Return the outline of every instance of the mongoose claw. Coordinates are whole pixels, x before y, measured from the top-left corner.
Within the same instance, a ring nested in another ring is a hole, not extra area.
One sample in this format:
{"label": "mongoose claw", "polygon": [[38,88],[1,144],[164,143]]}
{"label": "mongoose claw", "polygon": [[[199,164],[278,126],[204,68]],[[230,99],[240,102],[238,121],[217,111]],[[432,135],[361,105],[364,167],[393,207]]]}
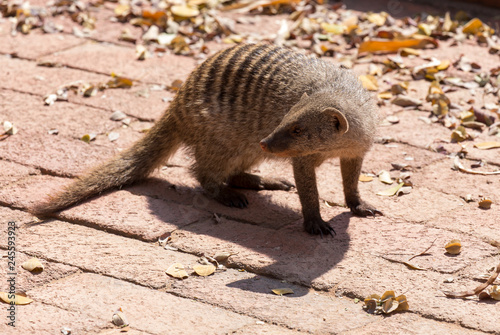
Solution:
{"label": "mongoose claw", "polygon": [[355,215],[363,217],[370,216],[376,217],[377,214],[381,216],[383,216],[382,212],[374,208],[370,205],[365,203],[362,203],[356,206],[349,206],[352,213]]}
{"label": "mongoose claw", "polygon": [[230,207],[245,208],[247,207],[249,203],[245,195],[232,189],[227,188],[225,189],[220,191],[219,195],[215,198],[218,201],[224,205]]}
{"label": "mongoose claw", "polygon": [[336,233],[334,229],[327,223],[325,222],[321,219],[316,219],[312,220],[308,220],[304,221],[304,227],[307,232],[312,235],[320,235],[322,239],[325,235],[329,235],[333,237],[335,237]]}

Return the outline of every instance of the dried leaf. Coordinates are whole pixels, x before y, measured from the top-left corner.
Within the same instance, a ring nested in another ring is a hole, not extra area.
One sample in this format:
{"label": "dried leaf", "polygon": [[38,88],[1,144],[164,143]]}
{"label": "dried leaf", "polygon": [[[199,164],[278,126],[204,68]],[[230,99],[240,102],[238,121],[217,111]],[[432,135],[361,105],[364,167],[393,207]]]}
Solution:
{"label": "dried leaf", "polygon": [[395,294],[394,291],[388,291],[384,292],[384,293],[380,299],[383,302],[389,299],[394,298],[395,298]]}
{"label": "dried leaf", "polygon": [[117,140],[120,136],[120,134],[116,132],[110,132],[108,135],[108,140],[112,142]]}
{"label": "dried leaf", "polygon": [[44,265],[36,258],[32,258],[22,264],[21,266],[26,270],[32,272],[40,272],[44,270]]}
{"label": "dried leaf", "polygon": [[460,162],[460,159],[457,155],[454,160],[454,168],[462,172],[471,174],[484,175],[493,175],[500,174],[500,170],[499,170],[492,172],[481,171],[477,171],[465,168]]}
{"label": "dried leaf", "polygon": [[409,310],[409,305],[407,301],[407,299],[405,295],[401,295],[395,298],[395,300],[397,300],[399,304],[397,310],[396,308],[396,312],[402,311],[406,311]]}
{"label": "dried leaf", "polygon": [[4,121],[3,125],[4,133],[8,135],[14,135],[18,133],[18,130],[16,126],[12,123],[8,121]]}
{"label": "dried leaf", "polygon": [[216,269],[216,268],[214,265],[210,264],[205,265],[197,264],[193,266],[193,269],[197,275],[202,276],[208,276],[214,273]]}
{"label": "dried leaf", "polygon": [[126,114],[120,111],[114,111],[110,117],[111,120],[116,121],[120,121],[124,120],[127,116]]}
{"label": "dried leaf", "polygon": [[445,248],[448,253],[454,255],[456,255],[460,253],[461,251],[461,244],[459,240],[453,239],[455,240],[453,240],[446,244]]}
{"label": "dried leaf", "polygon": [[112,323],[117,326],[120,327],[125,327],[129,325],[127,318],[123,312],[124,311],[120,308],[116,311],[115,311],[112,317]]}
{"label": "dried leaf", "polygon": [[288,288],[279,288],[275,289],[272,289],[272,292],[276,294],[281,296],[287,294],[292,294],[295,292],[292,289]]}
{"label": "dried leaf", "polygon": [[382,312],[385,314],[389,314],[393,312],[398,308],[399,304],[399,302],[393,298],[390,298],[382,303]]}
{"label": "dried leaf", "polygon": [[34,301],[22,295],[17,294],[13,294],[5,292],[0,292],[0,300],[8,304],[21,305],[25,305],[29,304]]}
{"label": "dried leaf", "polygon": [[394,186],[390,188],[383,191],[378,192],[377,195],[384,196],[392,196],[396,195],[399,190],[404,186],[404,183],[400,183],[400,184]]}
{"label": "dried leaf", "polygon": [[188,275],[184,267],[181,263],[175,263],[171,265],[166,271],[167,274],[175,278],[182,279],[184,279],[188,277]]}
{"label": "dried leaf", "polygon": [[465,127],[461,126],[458,126],[451,134],[451,140],[456,142],[460,142],[464,141],[469,138],[469,136],[466,131]]}
{"label": "dried leaf", "polygon": [[478,143],[474,144],[474,148],[475,147],[482,150],[486,150],[496,148],[500,148],[500,142],[480,142],[482,143]]}
{"label": "dried leaf", "polygon": [[111,74],[111,75],[113,79],[108,81],[105,85],[109,88],[129,88],[133,86],[133,82],[131,79],[124,77],[119,76],[114,73]]}
{"label": "dried leaf", "polygon": [[418,106],[422,105],[422,101],[416,98],[414,98],[404,95],[398,95],[391,101],[392,103],[393,104],[404,107],[414,106]]}
{"label": "dried leaf", "polygon": [[414,48],[418,49],[425,48],[428,44],[432,44],[437,48],[438,44],[437,40],[430,38],[424,38],[420,39],[408,39],[388,41],[380,40],[370,40],[362,42],[359,48],[358,53],[371,52],[371,53],[380,52],[389,53],[393,52],[394,53],[403,48]]}
{"label": "dried leaf", "polygon": [[82,136],[81,140],[87,143],[91,143],[90,142],[96,139],[96,134],[92,134],[93,133],[89,134],[86,134]]}
{"label": "dried leaf", "polygon": [[478,203],[479,207],[483,209],[490,209],[492,204],[492,200],[487,198],[482,198]]}
{"label": "dried leaf", "polygon": [[195,7],[188,6],[182,5],[175,5],[170,8],[171,12],[175,15],[182,18],[189,18],[197,16],[200,14],[199,10]]}
{"label": "dried leaf", "polygon": [[365,174],[360,174],[359,179],[360,182],[369,182],[373,180],[373,177],[371,176],[369,176]]}
{"label": "dried leaf", "polygon": [[227,259],[233,255],[235,255],[238,253],[221,252],[219,253],[217,253],[213,258],[218,262],[223,262],[227,261]]}
{"label": "dried leaf", "polygon": [[364,88],[370,91],[377,91],[378,89],[378,84],[377,80],[374,76],[370,75],[360,75],[359,78]]}
{"label": "dried leaf", "polygon": [[382,182],[389,185],[393,184],[394,181],[392,179],[389,172],[385,170],[381,170],[378,175],[378,179]]}

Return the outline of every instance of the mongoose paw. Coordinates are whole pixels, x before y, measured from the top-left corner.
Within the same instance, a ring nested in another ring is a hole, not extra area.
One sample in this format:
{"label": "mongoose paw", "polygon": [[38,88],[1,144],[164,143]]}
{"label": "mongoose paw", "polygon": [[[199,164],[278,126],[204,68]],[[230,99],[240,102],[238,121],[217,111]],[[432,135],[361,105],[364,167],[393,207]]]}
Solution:
{"label": "mongoose paw", "polygon": [[377,214],[381,216],[383,216],[382,212],[374,208],[370,205],[366,203],[363,202],[359,204],[354,206],[349,206],[350,209],[353,214],[363,217],[370,216],[376,217]]}
{"label": "mongoose paw", "polygon": [[224,205],[229,207],[246,208],[248,205],[248,201],[245,195],[235,190],[228,188],[221,190],[219,194],[215,197],[215,199]]}
{"label": "mongoose paw", "polygon": [[307,220],[304,221],[304,227],[307,232],[312,235],[321,235],[321,239],[322,238],[326,235],[330,235],[335,238],[336,233],[334,229],[327,223],[320,218],[319,219]]}

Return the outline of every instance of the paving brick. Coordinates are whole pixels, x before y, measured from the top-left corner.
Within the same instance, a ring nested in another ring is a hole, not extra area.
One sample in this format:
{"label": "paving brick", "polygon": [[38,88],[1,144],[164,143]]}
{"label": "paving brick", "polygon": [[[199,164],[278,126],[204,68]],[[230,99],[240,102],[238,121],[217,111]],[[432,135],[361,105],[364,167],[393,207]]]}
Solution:
{"label": "paving brick", "polygon": [[0,160],[0,189],[23,178],[33,175],[37,175],[41,172],[31,167],[27,167],[22,165],[11,162]]}
{"label": "paving brick", "polygon": [[[81,70],[62,67],[47,67],[37,66],[37,62],[0,56],[0,68],[6,69],[5,76],[0,72],[0,88],[15,90],[42,96],[36,100],[40,103],[40,109],[49,109],[43,105],[42,97],[72,83],[79,82],[97,85],[101,83],[105,83],[111,79],[110,75],[103,75]],[[168,105],[163,99],[172,99],[175,94],[169,91],[160,90],[156,87],[140,82],[134,82],[133,87],[129,89],[108,89],[98,93],[92,97],[84,97],[73,92],[68,92],[68,101],[79,104],[105,109],[111,115],[111,111],[120,110],[128,115],[148,120],[156,119],[160,117]],[[168,85],[172,81],[166,81],[163,85]],[[9,100],[8,95],[4,101]],[[56,106],[62,102],[56,102]]]}
{"label": "paving brick", "polygon": [[28,227],[20,231],[17,240],[19,250],[29,254],[42,254],[49,260],[77,267],[84,271],[99,273],[150,287],[159,288],[163,287],[169,282],[173,280],[165,274],[165,270],[173,263],[180,262],[187,266],[196,262],[195,256],[163,249],[155,243],[147,243],[71,223],[50,220],[41,224]]}
{"label": "paving brick", "polygon": [[[64,328],[71,328],[71,334],[79,335],[82,334],[95,334],[99,333],[103,330],[112,326],[105,318],[97,319],[91,309],[86,311],[78,310],[69,310],[62,308],[55,307],[44,302],[36,301],[31,304],[17,307],[15,328],[7,325],[5,322],[7,316],[6,311],[6,305],[2,305],[0,316],[2,320],[0,327],[0,332],[5,335],[32,334],[50,335],[57,334],[62,334],[61,330]],[[58,300],[57,295],[53,295],[53,299]]]}
{"label": "paving brick", "polygon": [[[363,311],[360,304],[356,304],[349,299],[335,297],[299,286],[273,279],[257,276],[251,273],[229,270],[206,277],[199,277],[188,280],[175,282],[167,291],[193,299],[197,299],[210,304],[223,307],[241,314],[248,315],[268,322],[304,332],[325,334],[330,333],[338,333],[368,324],[377,319]],[[283,287],[291,288],[295,293],[284,296],[276,296],[271,290]]]}
{"label": "paving brick", "polygon": [[161,57],[155,56],[144,61],[137,61],[135,53],[135,48],[91,42],[86,42],[85,44],[42,58],[42,60],[47,61],[58,62],[73,67],[90,71],[107,74],[113,72],[117,74],[150,83],[169,84],[176,79],[186,80],[187,76],[194,68],[196,64],[195,60],[192,58],[166,54]]}
{"label": "paving brick", "polygon": [[[460,197],[464,197],[470,193],[476,201],[482,196],[486,196],[490,198],[496,203],[500,203],[500,195],[498,191],[500,188],[500,178],[495,175],[476,175],[468,174],[452,169],[453,165],[453,159],[449,158],[424,167],[419,173],[414,174],[412,180],[415,185],[428,185],[428,187],[443,193],[450,194]],[[461,163],[465,165],[467,163]]]}
{"label": "paving brick", "polygon": [[364,334],[380,334],[384,335],[395,334],[409,334],[413,335],[448,334],[478,335],[485,334],[484,332],[464,328],[454,323],[446,323],[426,318],[410,313],[406,313],[402,314],[395,314],[364,326],[344,333],[345,335]]}
{"label": "paving brick", "polygon": [[[65,102],[58,102],[51,106],[44,106],[43,99],[37,96],[9,91],[4,90],[0,90],[0,97],[4,102],[0,111],[0,119],[10,121],[16,125],[20,134],[26,131],[32,132],[36,132],[46,138],[60,136],[71,137],[69,138],[80,139],[83,135],[91,133],[98,134],[104,134],[119,126],[119,124],[109,119],[110,113],[87,106],[83,106]],[[47,132],[52,129],[58,129],[59,135],[49,135]],[[35,117],[33,111],[37,111]]]}
{"label": "paving brick", "polygon": [[197,334],[201,333],[214,334],[226,334],[239,329],[246,325],[253,325],[257,320],[226,310],[192,300],[181,298],[164,292],[160,292],[119,280],[93,274],[82,274],[46,286],[42,289],[36,289],[28,292],[33,299],[71,311],[77,311],[87,315],[91,314],[99,322],[110,322],[114,311],[121,307],[131,326],[137,330],[157,334],[175,333],[180,334]]}
{"label": "paving brick", "polygon": [[[18,273],[15,277],[15,287],[17,292],[26,292],[36,287],[39,287],[56,280],[69,276],[78,272],[78,268],[64,264],[57,263],[42,259],[43,255],[39,254],[28,255],[22,252],[16,252],[15,257],[15,273]],[[24,262],[32,258],[37,256],[44,266],[44,270],[41,272],[33,273],[26,270],[21,267]],[[7,259],[4,258],[0,267],[0,278],[7,278],[7,273],[12,273],[12,271],[8,270]],[[4,292],[8,292],[9,286],[5,280],[0,281],[0,291]],[[7,251],[3,251],[2,254],[6,255]],[[5,237],[3,233],[1,237]],[[20,240],[15,242],[20,243]],[[1,247],[4,247],[3,242]]]}
{"label": "paving brick", "polygon": [[[8,236],[6,235],[9,224],[9,222],[15,222],[15,227],[20,228],[27,224],[35,221],[35,217],[27,213],[18,210],[14,210],[8,207],[0,206],[0,216],[2,219],[0,222],[0,227],[3,237]],[[7,238],[2,238],[0,241],[0,248],[6,248],[7,244]]]}
{"label": "paving brick", "polygon": [[49,173],[62,176],[75,176],[82,172],[85,168],[90,168],[103,160],[112,156],[116,151],[111,147],[104,147],[86,143],[78,139],[72,139],[61,136],[52,135],[41,133],[27,129],[0,142],[0,158],[36,168]]}
{"label": "paving brick", "polygon": [[43,56],[51,54],[85,43],[85,40],[83,40],[71,35],[59,34],[45,34],[39,30],[35,30],[25,36],[20,33],[16,36],[12,36],[9,31],[2,30],[4,31],[0,31],[0,37],[3,41],[0,45],[0,53],[7,54],[14,54],[18,57],[32,59],[37,59]]}

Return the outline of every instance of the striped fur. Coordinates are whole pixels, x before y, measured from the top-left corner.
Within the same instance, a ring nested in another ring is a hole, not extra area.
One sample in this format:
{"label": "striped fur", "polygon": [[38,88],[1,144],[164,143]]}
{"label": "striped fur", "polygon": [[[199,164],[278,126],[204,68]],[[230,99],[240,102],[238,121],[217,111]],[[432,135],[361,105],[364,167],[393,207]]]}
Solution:
{"label": "striped fur", "polygon": [[[310,133],[307,141],[298,142],[287,152],[302,152],[298,156],[311,156],[310,162],[314,161],[312,169],[328,158],[338,156],[360,161],[349,168],[359,175],[360,163],[371,144],[375,132],[376,118],[373,102],[352,73],[331,63],[284,48],[268,44],[244,44],[223,50],[209,58],[192,73],[183,85],[169,108],[147,135],[128,150],[83,176],[54,197],[32,209],[36,214],[48,214],[65,208],[108,189],[132,183],[145,178],[150,172],[163,163],[183,144],[192,149],[196,162],[192,167],[193,173],[210,196],[228,205],[246,206],[246,198],[228,188],[226,184],[250,188],[287,189],[291,186],[287,183],[244,174],[250,168],[265,159],[272,159],[277,157],[272,151],[262,151],[260,142],[266,137],[270,144],[285,132],[290,122],[309,122],[308,129],[317,129],[316,133]],[[344,136],[330,135],[325,143],[325,134],[337,130],[318,122],[325,122],[322,112],[326,107],[341,111],[349,125],[349,129]],[[362,204],[357,193],[357,186],[347,185],[346,200],[351,208]],[[295,171],[303,159],[291,157]],[[327,229],[311,229],[305,229],[313,233],[331,232]],[[304,206],[317,207],[313,205],[305,204],[301,196],[304,216]],[[276,138],[269,141],[270,134]]]}

